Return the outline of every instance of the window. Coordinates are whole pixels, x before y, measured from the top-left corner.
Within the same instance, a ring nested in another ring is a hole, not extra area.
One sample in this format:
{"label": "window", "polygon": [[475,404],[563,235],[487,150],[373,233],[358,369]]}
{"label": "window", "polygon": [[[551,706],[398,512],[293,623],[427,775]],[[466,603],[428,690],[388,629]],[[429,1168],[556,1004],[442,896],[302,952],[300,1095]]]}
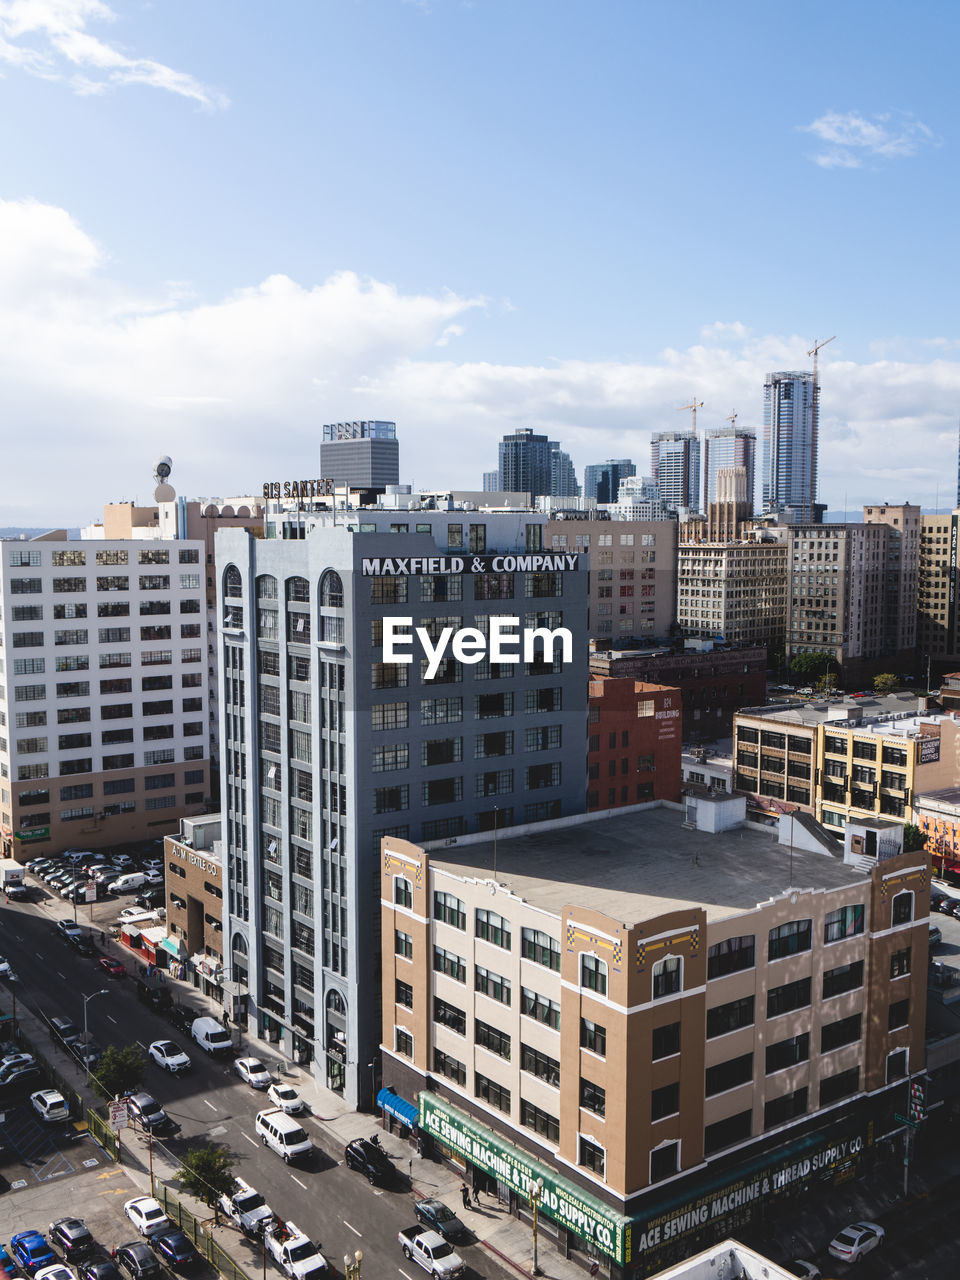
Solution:
{"label": "window", "polygon": [[864,927],[864,904],[857,904],[836,909],[827,913],[824,928],[824,943],[828,944],[863,933]]}
{"label": "window", "polygon": [[421,782],[421,795],[422,803],[426,806],[444,805],[460,801],[463,797],[463,780],[461,775],[447,778],[432,779]]}
{"label": "window", "polygon": [[651,1091],[651,1120],[654,1122],[679,1112],[679,1082],[674,1082]]}
{"label": "window", "polygon": [[475,1095],[501,1111],[509,1113],[511,1106],[511,1093],[509,1089],[491,1080],[479,1073],[475,1073]]}
{"label": "window", "polygon": [[425,741],[421,743],[421,765],[428,767],[458,762],[462,761],[462,738],[443,738]]}
{"label": "window", "polygon": [[475,1019],[474,1032],[474,1039],[476,1044],[505,1059],[509,1060],[511,1055],[511,1038],[509,1034],[479,1019]]}
{"label": "window", "polygon": [[371,588],[370,601],[374,604],[395,604],[407,602],[408,581],[406,577],[375,576],[370,579]]}
{"label": "window", "polygon": [[820,1106],[823,1107],[831,1104],[858,1091],[860,1067],[854,1067],[835,1075],[821,1080],[820,1091]]}
{"label": "window", "polygon": [[772,989],[768,991],[767,1008],[767,1018],[773,1018],[794,1010],[808,1006],[811,1002],[811,978],[807,977]]}
{"label": "window", "polygon": [[707,1068],[705,1074],[705,1096],[710,1097],[739,1086],[753,1079],[753,1053],[751,1052]]}
{"label": "window", "polygon": [[511,1005],[511,984],[510,980],[480,966],[475,966],[475,991],[507,1006]]}
{"label": "window", "polygon": [[908,1025],[909,1021],[910,1002],[909,998],[890,1004],[888,1012],[888,1030],[891,1031]]}
{"label": "window", "polygon": [[466,975],[465,962],[461,957],[441,947],[434,945],[433,971],[444,974],[464,984]]}
{"label": "window", "polygon": [[682,983],[682,961],[680,957],[674,957],[670,956],[663,959],[653,966],[652,981],[653,999],[659,999],[680,992]]}
{"label": "window", "polygon": [[892,907],[892,925],[897,925],[909,922],[913,919],[913,893],[908,891],[899,894],[894,897]]}
{"label": "window", "polygon": [[478,938],[491,943],[506,950],[511,950],[512,940],[509,921],[495,912],[484,909],[477,909],[475,916],[475,933]]}
{"label": "window", "polygon": [[580,1135],[579,1140],[579,1147],[578,1164],[590,1170],[602,1179],[604,1177],[605,1159],[604,1149],[592,1141]]}
{"label": "window", "polygon": [[395,954],[407,959],[412,959],[413,953],[413,943],[412,936],[397,929],[395,932]]}
{"label": "window", "polygon": [[371,769],[373,773],[403,769],[407,769],[409,762],[409,746],[405,743],[398,743],[380,747],[374,747],[372,753]]}
{"label": "window", "polygon": [[559,972],[560,968],[560,946],[558,941],[544,932],[524,927],[522,931],[521,946],[521,953],[524,958]]}
{"label": "window", "polygon": [[809,1033],[805,1032],[767,1046],[765,1057],[765,1071],[767,1075],[808,1060],[810,1038]]}
{"label": "window", "polygon": [[405,810],[409,808],[409,785],[404,784],[399,786],[379,788],[374,789],[374,812],[378,814]]}
{"label": "window", "polygon": [[434,1020],[438,1023],[461,1035],[466,1035],[466,1012],[438,997],[434,997]]}
{"label": "window", "polygon": [[54,593],[69,593],[86,591],[86,577],[55,577],[52,584]]}
{"label": "window", "polygon": [[601,995],[606,995],[607,989],[607,964],[591,955],[581,955],[580,974],[581,986],[587,989],[592,990]]}
{"label": "window", "polygon": [[561,779],[561,763],[557,761],[528,767],[526,771],[526,789],[541,789],[560,785]]}
{"label": "window", "polygon": [[790,921],[769,931],[768,960],[772,961],[810,950],[812,943],[812,919]]}
{"label": "window", "polygon": [[823,979],[823,998],[828,999],[845,992],[863,987],[864,961],[857,961],[824,972]]}
{"label": "window", "polygon": [[911,947],[892,953],[890,963],[890,978],[894,979],[910,973],[911,955]]}
{"label": "window", "polygon": [[748,1139],[752,1131],[752,1110],[748,1109],[730,1117],[706,1126],[704,1133],[704,1155],[710,1155],[723,1148]]}
{"label": "window", "polygon": [[492,796],[509,794],[514,788],[513,780],[514,776],[512,768],[503,770],[495,770],[476,775],[475,780],[475,797],[480,798]]}
{"label": "window", "polygon": [[481,734],[475,738],[475,758],[479,759],[501,757],[512,754],[514,745],[514,737],[512,731]]}
{"label": "window", "polygon": [[820,1053],[827,1053],[845,1045],[860,1040],[862,1032],[862,1015],[858,1013],[822,1026]]}
{"label": "window", "polygon": [[412,1009],[414,1001],[413,986],[401,980],[397,979],[395,985],[395,1004],[403,1006]]}
{"label": "window", "polygon": [[395,1051],[399,1054],[413,1059],[414,1051],[413,1037],[408,1032],[398,1027],[395,1030]]}
{"label": "window", "polygon": [[886,1061],[886,1083],[889,1084],[906,1076],[908,1056],[907,1049],[903,1048],[888,1055]]}
{"label": "window", "polygon": [[420,701],[420,708],[421,725],[429,725],[461,722],[463,718],[462,697],[448,697]]}
{"label": "window", "polygon": [[413,896],[412,885],[410,881],[402,877],[394,877],[394,903],[407,909],[412,909],[413,903]]}
{"label": "window", "polygon": [[408,727],[408,704],[404,702],[394,702],[396,703],[376,704],[371,708],[372,716],[372,729],[375,731],[391,729],[404,729]]}
{"label": "window", "polygon": [[650,1152],[650,1182],[655,1183],[675,1175],[679,1170],[680,1143],[675,1141],[661,1145]]}
{"label": "window", "polygon": [[581,1017],[580,1024],[580,1043],[581,1047],[601,1057],[606,1057],[606,1031],[604,1026]]}
{"label": "window", "polygon": [[466,925],[465,904],[454,895],[445,892],[434,891],[434,918],[451,925],[461,930],[465,930]]}
{"label": "window", "polygon": [[521,1071],[531,1074],[553,1087],[559,1087],[560,1081],[560,1064],[558,1060],[528,1045],[521,1044]]}
{"label": "window", "polygon": [[559,1003],[526,988],[521,988],[521,1014],[549,1026],[555,1030],[559,1030],[561,1013]]}
{"label": "window", "polygon": [[707,979],[712,979],[755,967],[755,935],[747,935],[726,939],[708,948]]}
{"label": "window", "polygon": [[791,1120],[806,1113],[808,1101],[808,1089],[804,1086],[788,1094],[772,1099],[765,1104],[764,1113],[764,1129],[768,1130],[787,1123]]}
{"label": "window", "polygon": [[652,1059],[657,1060],[675,1055],[680,1052],[681,1036],[681,1023],[677,1021],[654,1028],[652,1035]]}
{"label": "window", "polygon": [[482,719],[513,716],[514,698],[512,691],[479,695],[475,695],[475,718]]}
{"label": "window", "polygon": [[520,1121],[522,1125],[536,1132],[554,1144],[559,1143],[559,1120],[537,1106],[521,1098],[521,1108]]}
{"label": "window", "polygon": [[601,1117],[605,1116],[605,1089],[581,1077],[580,1084],[580,1104],[581,1108],[588,1110]]}

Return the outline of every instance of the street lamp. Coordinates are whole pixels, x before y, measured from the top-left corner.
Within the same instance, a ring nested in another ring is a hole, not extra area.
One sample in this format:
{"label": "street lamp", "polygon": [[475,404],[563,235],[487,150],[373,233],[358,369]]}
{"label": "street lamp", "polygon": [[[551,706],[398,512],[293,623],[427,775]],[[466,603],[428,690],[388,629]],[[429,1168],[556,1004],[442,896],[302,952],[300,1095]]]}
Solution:
{"label": "street lamp", "polygon": [[86,1083],[89,1084],[90,1074],[90,1065],[88,1039],[88,1031],[87,1008],[89,1000],[98,996],[110,994],[109,989],[105,988],[87,995],[83,996],[84,1047],[85,1058],[84,1063],[86,1070]]}
{"label": "street lamp", "polygon": [[539,1207],[544,1188],[543,1178],[538,1178],[532,1184],[530,1190],[530,1198],[533,1210],[533,1276],[541,1276],[542,1272],[538,1264],[538,1225]]}
{"label": "street lamp", "polygon": [[361,1266],[363,1258],[362,1250],[359,1249],[354,1252],[353,1258],[348,1254],[344,1254],[344,1266],[345,1280],[361,1280]]}

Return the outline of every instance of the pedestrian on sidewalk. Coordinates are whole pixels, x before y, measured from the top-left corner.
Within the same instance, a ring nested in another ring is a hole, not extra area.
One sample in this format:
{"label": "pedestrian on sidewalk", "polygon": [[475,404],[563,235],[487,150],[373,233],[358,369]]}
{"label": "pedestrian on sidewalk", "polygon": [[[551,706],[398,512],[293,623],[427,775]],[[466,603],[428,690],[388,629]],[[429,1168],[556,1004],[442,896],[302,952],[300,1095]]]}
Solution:
{"label": "pedestrian on sidewalk", "polygon": [[464,1182],[461,1186],[461,1196],[464,1209],[470,1209],[470,1193],[467,1186]]}
{"label": "pedestrian on sidewalk", "polygon": [[473,1189],[472,1195],[474,1204],[479,1207],[480,1203],[480,1190],[479,1186],[475,1182]]}

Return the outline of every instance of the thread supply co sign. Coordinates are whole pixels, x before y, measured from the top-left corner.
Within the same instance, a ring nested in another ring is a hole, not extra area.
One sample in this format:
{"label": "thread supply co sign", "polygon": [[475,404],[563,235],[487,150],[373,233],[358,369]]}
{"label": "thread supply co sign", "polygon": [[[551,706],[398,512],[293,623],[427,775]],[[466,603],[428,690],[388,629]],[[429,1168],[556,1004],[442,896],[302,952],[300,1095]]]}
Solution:
{"label": "thread supply co sign", "polygon": [[362,576],[403,576],[448,575],[512,572],[553,572],[578,570],[579,554],[521,553],[517,554],[417,557],[364,558],[362,562]]}
{"label": "thread supply co sign", "polygon": [[628,1220],[512,1145],[503,1141],[459,1111],[428,1092],[421,1091],[419,1097],[419,1129],[511,1189],[520,1196],[529,1200],[531,1187],[539,1178],[544,1182],[538,1210],[578,1236],[590,1242],[620,1265],[630,1261],[630,1238]]}

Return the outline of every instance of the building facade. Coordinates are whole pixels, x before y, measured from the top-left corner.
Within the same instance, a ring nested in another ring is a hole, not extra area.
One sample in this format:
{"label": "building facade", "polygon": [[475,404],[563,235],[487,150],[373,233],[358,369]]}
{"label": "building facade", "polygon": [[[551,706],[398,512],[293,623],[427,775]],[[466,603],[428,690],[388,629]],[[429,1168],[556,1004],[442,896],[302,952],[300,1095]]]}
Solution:
{"label": "building facade", "polygon": [[960,638],[958,634],[957,600],[958,547],[960,543],[960,508],[950,513],[923,515],[921,519],[918,572],[917,619],[917,650],[920,666],[932,670],[937,663],[952,663],[960,658]]}
{"label": "building facade", "polygon": [[534,501],[539,496],[551,496],[552,474],[552,455],[556,444],[546,436],[534,433],[531,428],[520,428],[510,435],[505,435],[499,445],[499,490],[528,492]]}
{"label": "building facade", "polygon": [[[278,535],[261,540],[226,532],[217,541],[217,570],[222,589],[221,659],[224,843],[229,893],[227,907],[228,963],[246,976],[250,1019],[292,1059],[312,1060],[317,1077],[355,1103],[369,1096],[379,1034],[379,948],[373,879],[382,836],[453,841],[470,832],[583,812],[587,689],[587,574],[584,556],[541,554],[543,517],[454,510],[404,513],[366,510],[351,513],[269,512],[268,527]],[[445,656],[431,679],[418,641],[409,664],[384,660],[384,619],[409,618],[435,643],[447,628],[473,627],[487,637],[492,616],[519,617],[521,627],[568,628],[572,637],[568,663],[558,652],[524,663],[464,662]]]}
{"label": "building facade", "polygon": [[669,637],[675,618],[677,579],[677,522],[673,520],[645,521],[573,520],[550,519],[544,526],[545,546],[554,551],[590,552],[589,637],[601,643],[634,638],[652,640]]}
{"label": "building facade", "polygon": [[901,660],[900,665],[913,665],[917,641],[919,558],[921,538],[921,508],[911,504],[882,504],[863,508],[864,524],[882,524],[887,528],[882,650],[885,654]]}
{"label": "building facade", "polygon": [[720,469],[742,467],[746,471],[744,500],[750,503],[749,515],[753,513],[755,489],[755,471],[756,437],[754,432],[734,426],[727,428],[719,428],[705,431],[703,439],[703,470],[704,486],[702,511],[708,511],[710,504],[721,500],[722,496],[718,490],[717,483]]}
{"label": "building facade", "polygon": [[589,465],[584,470],[583,496],[585,500],[592,500],[599,504],[614,503],[618,501],[621,480],[636,476],[636,465],[629,459],[609,459],[605,463]]}
{"label": "building facade", "polygon": [[[178,834],[164,836],[167,941],[163,945],[179,960],[190,960],[198,979],[210,993],[220,995],[220,988],[233,977],[224,968],[224,887],[220,815],[214,815],[202,818],[181,820]],[[228,1011],[236,1022],[239,1016],[235,1001],[227,1000]]]}
{"label": "building facade", "polygon": [[0,698],[0,836],[4,854],[21,860],[74,847],[98,848],[157,835],[179,817],[201,812],[210,793],[203,544],[195,540],[136,542],[110,540],[88,543],[53,536],[29,542],[5,541],[0,545],[0,624],[4,669]]}
{"label": "building facade", "polygon": [[699,638],[721,637],[725,643],[736,645],[764,645],[773,653],[783,647],[787,628],[789,548],[785,537],[774,537],[764,530],[764,536],[733,542],[701,543],[681,542],[677,556],[677,619],[682,635]]}
{"label": "building facade", "polygon": [[764,512],[780,514],[789,519],[808,523],[816,519],[815,507],[818,484],[818,451],[819,391],[810,372],[768,372],[764,381],[763,468],[762,496]]}
{"label": "building facade", "polygon": [[551,477],[550,498],[579,498],[581,491],[572,460],[569,454],[554,443],[551,452]]}
{"label": "building facade", "polygon": [[701,500],[701,441],[693,432],[680,431],[655,432],[651,439],[651,468],[660,496],[668,509],[699,511]]}
{"label": "building facade", "polygon": [[682,710],[679,690],[625,678],[610,678],[590,681],[586,810],[611,809],[659,800],[680,801],[682,737]]}
{"label": "building facade", "polygon": [[[613,1277],[642,1277],[758,1218],[778,1187],[793,1189],[895,1126],[893,1113],[906,1097],[905,1079],[923,1069],[930,862],[923,853],[889,858],[866,871],[802,849],[790,853],[759,833],[742,829],[717,838],[683,830],[682,815],[657,808],[510,839],[430,852],[410,842],[386,838],[380,865],[384,947],[382,1052],[393,1090],[419,1107],[419,1132],[473,1181],[525,1214],[532,1180],[544,1177],[540,1227],[564,1250],[604,1261]],[[822,1147],[836,1152],[798,1168],[796,1152],[811,1156]]]}
{"label": "building facade", "polygon": [[399,443],[396,437],[396,423],[387,421],[354,421],[324,425],[320,454],[320,476],[337,484],[360,489],[381,489],[399,482]]}

